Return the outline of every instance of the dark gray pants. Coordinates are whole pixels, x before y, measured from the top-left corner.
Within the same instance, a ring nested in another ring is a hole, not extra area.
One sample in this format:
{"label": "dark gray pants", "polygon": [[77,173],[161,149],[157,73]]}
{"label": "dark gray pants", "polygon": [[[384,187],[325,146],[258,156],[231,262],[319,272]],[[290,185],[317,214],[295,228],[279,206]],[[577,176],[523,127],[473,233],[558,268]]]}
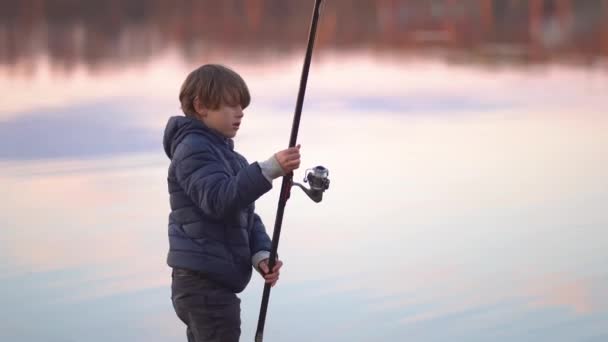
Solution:
{"label": "dark gray pants", "polygon": [[186,330],[188,342],[238,342],[241,333],[240,326],[240,300],[235,294],[223,287],[210,281],[203,276],[187,270],[174,269],[172,273],[172,303],[177,315],[187,326]]}

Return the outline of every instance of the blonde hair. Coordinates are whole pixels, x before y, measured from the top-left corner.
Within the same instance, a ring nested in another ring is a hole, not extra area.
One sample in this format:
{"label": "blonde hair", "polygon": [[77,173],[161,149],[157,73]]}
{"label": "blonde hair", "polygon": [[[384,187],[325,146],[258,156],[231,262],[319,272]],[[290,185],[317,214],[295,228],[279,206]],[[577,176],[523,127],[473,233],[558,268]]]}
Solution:
{"label": "blonde hair", "polygon": [[201,105],[210,109],[218,109],[224,105],[234,106],[239,105],[244,109],[250,104],[250,94],[247,85],[240,75],[231,69],[225,66],[217,64],[206,64],[192,71],[187,77],[183,83],[179,95],[179,100],[181,104],[181,108],[186,116],[197,116],[196,109],[194,104],[197,98]]}

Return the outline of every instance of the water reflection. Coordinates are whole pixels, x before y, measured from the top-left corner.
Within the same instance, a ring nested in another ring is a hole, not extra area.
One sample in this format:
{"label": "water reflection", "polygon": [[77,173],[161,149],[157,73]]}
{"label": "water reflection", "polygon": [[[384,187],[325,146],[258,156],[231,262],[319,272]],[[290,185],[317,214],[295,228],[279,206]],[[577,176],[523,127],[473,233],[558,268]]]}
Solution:
{"label": "water reflection", "polygon": [[[149,150],[158,143],[158,132],[143,129],[132,124],[125,118],[132,114],[132,110],[128,110],[126,106],[120,107],[115,100],[111,103],[94,103],[65,107],[54,110],[47,110],[43,116],[36,112],[22,113],[17,118],[0,124],[0,159],[77,158],[137,152]],[[40,140],[31,140],[32,135],[46,142],[40,145]]]}
{"label": "water reflection", "polygon": [[[0,65],[10,65],[9,72],[28,75],[35,74],[39,58],[48,56],[55,71],[72,73],[75,67],[84,63],[90,70],[101,71],[128,65],[141,64],[175,48],[183,59],[190,61],[221,59],[229,54],[248,62],[276,60],[303,48],[311,9],[310,1],[255,0],[207,1],[180,0],[171,2],[148,0],[73,2],[57,0],[30,0],[17,2],[2,0],[0,4]],[[335,50],[367,50],[381,55],[437,57],[449,62],[483,65],[507,64],[511,66],[555,62],[585,66],[606,63],[608,46],[608,4],[601,0],[574,1],[570,0],[489,1],[483,0],[452,1],[445,0],[423,1],[367,0],[363,1],[336,0],[327,2],[319,29],[318,54]]]}
{"label": "water reflection", "polygon": [[[521,72],[501,72],[489,73],[464,67],[449,67],[430,62],[413,62],[406,64],[388,59],[380,61],[365,55],[343,55],[328,58],[315,65],[315,73],[311,77],[306,103],[308,110],[322,110],[364,117],[372,113],[388,113],[392,118],[416,116],[459,119],[505,115],[514,119],[530,111],[543,116],[573,116],[572,108],[588,120],[597,120],[605,106],[604,96],[608,82],[604,76],[593,76],[582,69],[551,69],[541,76]],[[75,79],[54,79],[50,77],[30,84],[25,80],[0,79],[0,92],[12,94],[4,100],[0,117],[0,159],[87,158],[129,153],[162,152],[158,143],[167,117],[179,111],[174,95],[188,69],[173,58],[165,58],[151,63],[137,74],[133,69],[102,76],[84,74]],[[274,124],[281,122],[288,131],[289,118],[283,114],[293,111],[299,71],[299,59],[293,59],[271,70],[266,65],[236,64],[249,84],[253,95],[253,105],[245,112],[253,119],[246,122],[241,134],[245,137],[258,129],[272,135]],[[31,92],[48,95],[31,98]],[[139,87],[138,75],[146,85]],[[32,135],[46,142],[42,145]],[[324,119],[323,123],[328,124],[332,119]],[[571,84],[586,84],[572,88]],[[444,82],[448,74],[450,83]]]}
{"label": "water reflection", "polygon": [[[606,1],[344,1],[327,1],[320,34],[319,57],[312,66],[300,135],[304,166],[327,165],[332,172],[332,187],[319,206],[297,193],[289,200],[280,252],[286,263],[280,286],[273,292],[266,338],[279,341],[449,341],[602,341],[608,339],[607,257],[608,149],[608,76],[599,65],[606,56]],[[178,113],[177,90],[187,70],[203,61],[218,60],[232,66],[246,78],[254,97],[237,140],[237,148],[252,160],[264,159],[287,141],[301,66],[301,50],[309,17],[309,1],[261,1],[111,1],[90,3],[32,0],[12,4],[0,0],[0,135],[0,223],[0,307],[0,340],[31,341],[41,340],[140,341],[183,340],[184,331],[169,305],[169,271],[165,264],[167,211],[166,160],[161,147],[162,128],[168,116]],[[261,290],[259,278],[243,294],[243,340],[253,340]],[[275,188],[256,205],[268,226],[272,222],[279,189]],[[518,67],[531,64],[543,65],[532,70]]]}

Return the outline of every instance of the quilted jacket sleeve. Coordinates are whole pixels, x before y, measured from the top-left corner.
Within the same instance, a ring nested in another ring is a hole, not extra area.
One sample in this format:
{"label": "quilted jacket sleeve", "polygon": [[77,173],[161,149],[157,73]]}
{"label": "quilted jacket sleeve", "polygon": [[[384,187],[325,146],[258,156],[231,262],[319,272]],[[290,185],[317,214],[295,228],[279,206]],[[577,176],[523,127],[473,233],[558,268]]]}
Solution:
{"label": "quilted jacket sleeve", "polygon": [[259,165],[255,162],[242,169],[234,176],[228,171],[225,164],[208,143],[197,143],[195,144],[185,144],[175,156],[174,161],[176,179],[189,197],[205,214],[213,218],[220,219],[235,211],[246,207],[272,188],[272,186],[262,174]]}
{"label": "quilted jacket sleeve", "polygon": [[250,233],[250,240],[251,254],[254,255],[261,251],[271,251],[271,240],[266,231],[263,223],[259,215],[253,212],[253,225],[252,229]]}

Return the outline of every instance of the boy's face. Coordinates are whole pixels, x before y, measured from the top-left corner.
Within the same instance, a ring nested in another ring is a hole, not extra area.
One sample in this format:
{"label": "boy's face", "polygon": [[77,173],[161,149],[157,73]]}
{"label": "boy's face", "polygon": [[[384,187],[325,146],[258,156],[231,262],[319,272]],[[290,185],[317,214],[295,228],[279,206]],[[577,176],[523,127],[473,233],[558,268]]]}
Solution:
{"label": "boy's face", "polygon": [[216,109],[209,109],[202,107],[197,109],[200,119],[209,127],[219,132],[227,138],[231,138],[235,137],[238,130],[244,114],[240,105],[233,106],[223,105]]}

